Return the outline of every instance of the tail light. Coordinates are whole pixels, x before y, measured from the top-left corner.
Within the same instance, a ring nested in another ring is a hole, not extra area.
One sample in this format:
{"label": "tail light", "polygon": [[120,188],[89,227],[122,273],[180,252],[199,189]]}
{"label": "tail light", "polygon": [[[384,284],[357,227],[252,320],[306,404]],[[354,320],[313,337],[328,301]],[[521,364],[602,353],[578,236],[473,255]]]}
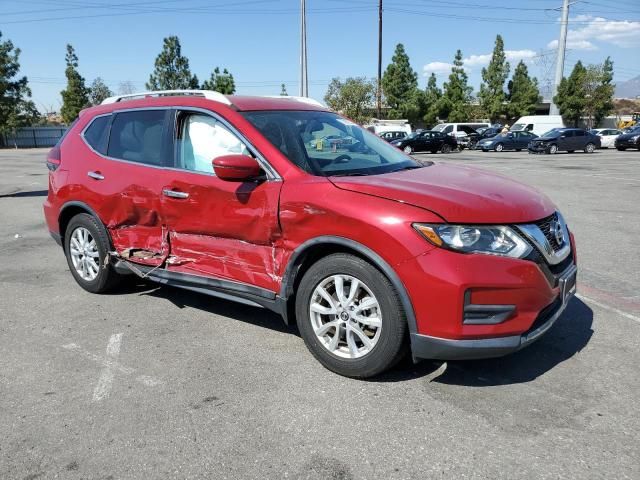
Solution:
{"label": "tail light", "polygon": [[55,146],[48,152],[46,163],[47,167],[50,171],[54,171],[60,166],[61,162],[61,151],[59,146]]}

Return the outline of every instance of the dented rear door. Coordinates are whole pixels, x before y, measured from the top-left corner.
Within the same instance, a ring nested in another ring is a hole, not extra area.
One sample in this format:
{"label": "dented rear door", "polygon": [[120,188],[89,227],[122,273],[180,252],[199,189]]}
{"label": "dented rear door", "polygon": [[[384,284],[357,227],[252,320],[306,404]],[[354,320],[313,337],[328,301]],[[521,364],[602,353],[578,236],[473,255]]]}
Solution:
{"label": "dented rear door", "polygon": [[278,203],[282,182],[278,179],[242,183],[223,181],[213,174],[212,160],[217,156],[233,153],[251,154],[251,148],[222,119],[203,112],[181,111],[176,113],[175,144],[175,167],[173,178],[162,189],[171,193],[162,196],[162,209],[169,232],[170,255],[167,261],[167,268],[173,271],[218,278],[245,283],[277,292],[279,282],[276,272],[282,252],[276,246],[280,236],[278,217]]}
{"label": "dented rear door", "polygon": [[107,145],[104,152],[93,151],[87,156],[82,173],[86,179],[81,186],[87,191],[78,196],[85,198],[98,214],[110,233],[113,245],[119,256],[141,264],[156,266],[161,264],[168,254],[167,234],[161,210],[160,198],[162,186],[166,183],[167,167],[172,160],[172,151],[166,147],[170,138],[167,132],[170,109],[130,109],[115,112],[111,121]]}

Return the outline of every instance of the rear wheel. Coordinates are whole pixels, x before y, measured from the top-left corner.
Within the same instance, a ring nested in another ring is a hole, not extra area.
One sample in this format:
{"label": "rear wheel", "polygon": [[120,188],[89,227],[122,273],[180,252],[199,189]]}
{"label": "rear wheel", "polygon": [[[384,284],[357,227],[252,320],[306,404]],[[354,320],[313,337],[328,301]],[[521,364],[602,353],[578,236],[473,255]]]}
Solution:
{"label": "rear wheel", "polygon": [[93,293],[99,293],[106,292],[117,284],[121,277],[107,261],[110,243],[105,230],[94,216],[87,214],[79,214],[72,218],[67,227],[65,233],[64,248],[70,270],[77,283],[84,289]]}
{"label": "rear wheel", "polygon": [[518,152],[522,151],[522,149],[515,149],[516,152]]}
{"label": "rear wheel", "polygon": [[551,154],[556,154],[558,152],[558,148],[556,144],[552,144],[549,148],[548,152]]}
{"label": "rear wheel", "polygon": [[618,151],[624,151],[627,149],[624,147],[616,147]]}
{"label": "rear wheel", "polygon": [[362,378],[374,376],[390,368],[400,360],[406,350],[405,340],[407,329],[406,316],[398,294],[387,278],[378,270],[362,258],[338,252],[321,259],[307,271],[301,281],[296,298],[296,318],[301,335],[312,354],[326,368],[344,376]]}
{"label": "rear wheel", "polygon": [[442,149],[441,147],[441,152],[447,154],[445,153],[450,153],[452,149],[450,145],[448,144],[443,144]]}
{"label": "rear wheel", "polygon": [[591,143],[589,143],[585,146],[584,151],[586,153],[592,154],[595,150],[595,144]]}
{"label": "rear wheel", "polygon": [[504,149],[504,147],[502,143],[497,143],[494,148],[496,152],[502,152]]}

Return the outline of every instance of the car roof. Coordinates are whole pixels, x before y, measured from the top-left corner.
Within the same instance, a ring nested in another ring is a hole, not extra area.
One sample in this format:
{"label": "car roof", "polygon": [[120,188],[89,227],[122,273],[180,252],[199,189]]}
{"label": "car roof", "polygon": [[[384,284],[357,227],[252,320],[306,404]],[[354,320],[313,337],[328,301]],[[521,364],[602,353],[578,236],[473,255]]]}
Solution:
{"label": "car roof", "polygon": [[107,98],[99,105],[90,109],[102,113],[119,109],[148,107],[173,106],[188,106],[205,107],[213,102],[219,105],[221,104],[236,111],[295,110],[329,111],[329,109],[316,100],[307,97],[287,96],[259,96],[225,95],[216,92],[204,90],[166,90],[162,91],[153,91],[122,95]]}

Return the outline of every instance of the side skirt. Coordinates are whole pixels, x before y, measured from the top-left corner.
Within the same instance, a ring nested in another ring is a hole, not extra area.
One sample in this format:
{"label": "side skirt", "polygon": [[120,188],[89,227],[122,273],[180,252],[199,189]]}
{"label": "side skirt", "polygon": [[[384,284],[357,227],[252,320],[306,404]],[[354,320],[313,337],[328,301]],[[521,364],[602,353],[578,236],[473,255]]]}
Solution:
{"label": "side skirt", "polygon": [[211,278],[166,270],[132,263],[125,260],[119,259],[114,266],[117,271],[128,270],[142,278],[146,278],[158,283],[185,289],[212,296],[256,307],[265,308],[282,316],[286,323],[286,302],[272,291],[254,286],[218,278]]}

